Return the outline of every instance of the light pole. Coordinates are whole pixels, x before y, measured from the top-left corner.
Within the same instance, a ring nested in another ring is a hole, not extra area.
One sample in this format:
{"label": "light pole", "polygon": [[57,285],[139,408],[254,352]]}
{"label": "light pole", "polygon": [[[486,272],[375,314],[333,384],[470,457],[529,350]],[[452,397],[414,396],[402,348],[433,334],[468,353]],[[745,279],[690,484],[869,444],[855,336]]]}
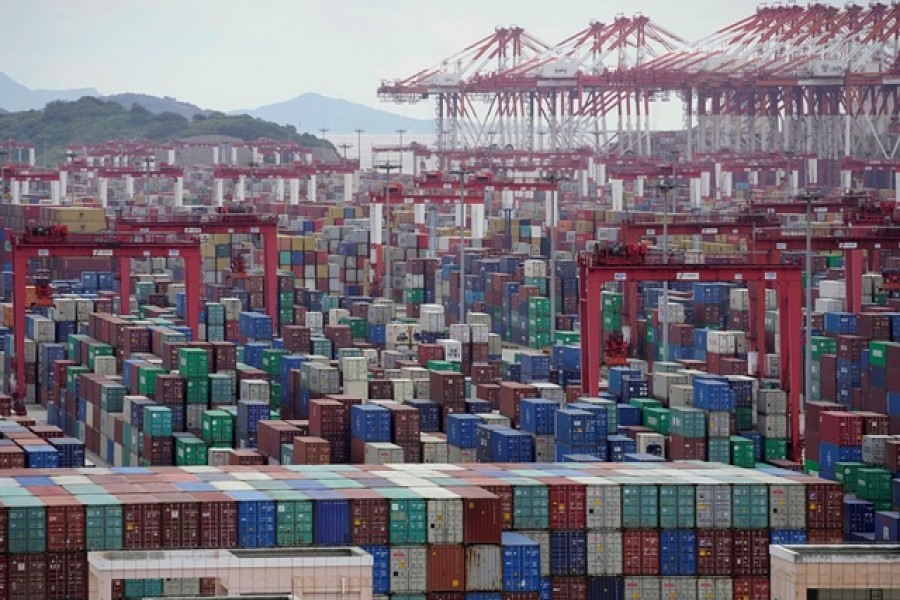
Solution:
{"label": "light pole", "polygon": [[[811,225],[812,203],[822,198],[822,194],[806,192],[798,197],[806,202],[806,244],[805,267],[806,274],[805,285],[805,301],[806,305],[805,322],[804,385],[804,403],[811,401],[811,378],[812,358],[811,354],[812,334],[812,255],[812,229]],[[793,408],[799,411],[799,406]]]}
{"label": "light pole", "polygon": [[390,185],[391,187],[390,175],[393,170],[399,169],[398,165],[390,163],[385,163],[373,166],[377,170],[381,170],[385,172],[387,176],[387,184],[385,190],[385,200],[386,242],[384,245],[385,269],[384,279],[382,287],[384,296],[393,302],[392,285],[391,242],[390,201]]}
{"label": "light pole", "polygon": [[403,128],[400,128],[395,131],[399,134],[399,152],[400,156],[399,159],[400,166],[399,173],[402,174],[403,170],[403,135],[407,130]]}
{"label": "light pole", "polygon": [[352,144],[347,143],[343,143],[338,146],[343,150],[343,157],[346,162],[347,159],[347,149],[353,146],[352,145]]}
{"label": "light pole", "polygon": [[460,165],[459,169],[449,171],[451,175],[458,175],[460,180],[460,193],[459,200],[460,222],[460,231],[459,238],[460,248],[459,253],[460,265],[460,291],[459,324],[465,323],[466,308],[465,287],[464,237],[466,224],[465,199],[465,176],[474,172]]}
{"label": "light pole", "polygon": [[549,238],[549,245],[550,279],[549,283],[550,309],[550,345],[555,344],[556,310],[556,276],[555,243],[557,223],[557,214],[556,203],[558,191],[558,182],[569,178],[556,172],[546,172],[541,175],[543,180],[549,182],[551,186],[549,202],[550,206],[548,222]]}
{"label": "light pole", "polygon": [[362,150],[361,139],[361,135],[366,131],[362,128],[355,128],[355,132],[357,135],[357,144],[358,152],[359,168],[361,171],[362,167],[362,158],[361,154]]}
{"label": "light pole", "polygon": [[[667,265],[669,261],[668,236],[668,201],[669,192],[674,189],[674,162],[673,163],[671,175],[673,179],[661,179],[658,184],[658,188],[663,197],[663,264]],[[669,311],[668,293],[669,289],[668,281],[663,281],[663,303],[664,309],[662,313],[662,361],[668,361],[669,339],[669,333],[668,329],[669,319],[668,311]]]}

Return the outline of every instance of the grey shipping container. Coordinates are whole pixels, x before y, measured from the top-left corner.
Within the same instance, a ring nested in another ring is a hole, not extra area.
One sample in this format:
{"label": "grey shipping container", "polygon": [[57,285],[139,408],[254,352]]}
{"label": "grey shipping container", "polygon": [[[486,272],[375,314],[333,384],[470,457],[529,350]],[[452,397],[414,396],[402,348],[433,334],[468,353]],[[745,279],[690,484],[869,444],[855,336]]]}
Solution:
{"label": "grey shipping container", "polygon": [[[442,545],[461,544],[463,540],[463,507],[461,498],[429,498],[427,502],[427,540],[429,544]],[[426,490],[423,495],[428,494],[430,490]]]}
{"label": "grey shipping container", "polygon": [[624,597],[630,600],[661,600],[660,579],[656,577],[626,577],[624,580]]}
{"label": "grey shipping container", "polygon": [[427,549],[423,546],[393,546],[390,551],[390,589],[393,594],[417,593],[426,592]]}
{"label": "grey shipping container", "polygon": [[597,483],[585,478],[586,488],[586,499],[585,503],[586,515],[586,526],[588,530],[597,530],[618,529],[622,528],[622,505],[621,486],[611,483]]}
{"label": "grey shipping container", "polygon": [[731,527],[732,521],[731,514],[732,510],[731,489],[729,485],[696,485],[696,513],[697,529],[726,529]]}
{"label": "grey shipping container", "polygon": [[731,578],[725,577],[699,577],[697,580],[697,594],[698,600],[733,600],[733,583]]}
{"label": "grey shipping container", "polygon": [[663,600],[697,600],[697,579],[692,577],[664,577],[660,579],[660,595]]}
{"label": "grey shipping container", "polygon": [[502,591],[502,566],[501,547],[497,545],[472,545],[466,547],[465,570],[465,585],[466,591],[489,592]]}
{"label": "grey shipping container", "polygon": [[592,531],[587,533],[587,576],[620,576],[623,571],[623,544],[621,531]]}
{"label": "grey shipping container", "polygon": [[799,482],[769,485],[769,528],[774,529],[802,529],[806,527],[805,492],[805,486]]}
{"label": "grey shipping container", "polygon": [[726,411],[709,411],[707,419],[707,433],[708,437],[730,437],[730,432],[731,414]]}

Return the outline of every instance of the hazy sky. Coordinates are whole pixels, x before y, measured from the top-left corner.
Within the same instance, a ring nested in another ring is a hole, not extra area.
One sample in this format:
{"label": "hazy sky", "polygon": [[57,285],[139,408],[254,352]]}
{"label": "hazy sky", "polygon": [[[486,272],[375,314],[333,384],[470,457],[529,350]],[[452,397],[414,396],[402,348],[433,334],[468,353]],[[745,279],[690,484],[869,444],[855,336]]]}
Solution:
{"label": "hazy sky", "polygon": [[0,70],[31,89],[94,87],[104,94],[134,92],[172,96],[210,109],[237,110],[283,101],[307,92],[316,92],[414,116],[432,117],[433,105],[429,102],[407,109],[379,102],[375,93],[381,79],[403,78],[436,64],[492,32],[496,26],[517,25],[551,45],[586,27],[592,19],[607,23],[618,14],[644,13],[662,26],[689,40],[696,40],[755,12],[758,0],[640,0],[631,3],[609,0],[159,0],[141,2],[130,0],[3,0],[0,10],[4,25],[4,39],[0,47]]}

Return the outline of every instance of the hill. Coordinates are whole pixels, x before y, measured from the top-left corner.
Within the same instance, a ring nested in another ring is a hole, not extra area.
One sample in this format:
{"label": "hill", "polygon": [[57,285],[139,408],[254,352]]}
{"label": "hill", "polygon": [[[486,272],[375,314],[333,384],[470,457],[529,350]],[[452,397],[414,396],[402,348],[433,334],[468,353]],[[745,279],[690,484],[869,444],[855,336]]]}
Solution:
{"label": "hill", "polygon": [[84,96],[96,96],[100,93],[95,89],[89,88],[66,90],[32,90],[12,79],[4,73],[0,72],[0,108],[10,111],[19,111],[43,108],[49,102],[60,100],[74,101]]}
{"label": "hill", "polygon": [[178,114],[188,119],[192,119],[197,114],[208,116],[212,111],[202,109],[195,105],[186,102],[182,102],[170,97],[158,97],[145,94],[133,93],[123,93],[103,97],[100,99],[116,102],[126,109],[130,109],[134,104],[138,104],[149,111],[154,114],[160,114],[166,112]]}
{"label": "hill", "polygon": [[66,145],[81,143],[89,144],[118,139],[146,139],[160,142],[200,135],[226,135],[250,141],[263,137],[282,140],[292,140],[311,147],[326,146],[335,149],[329,142],[320,140],[309,134],[298,135],[294,126],[283,126],[246,115],[231,116],[216,112],[205,115],[195,115],[192,119],[170,112],[154,114],[137,103],[126,109],[116,102],[90,97],[84,97],[74,102],[53,101],[43,109],[0,115],[0,139],[12,139],[35,144],[40,162],[45,165],[58,163],[64,159]]}
{"label": "hill", "polygon": [[314,93],[307,93],[290,100],[249,110],[234,111],[230,114],[246,113],[259,118],[285,125],[295,125],[299,123],[304,131],[317,131],[326,127],[332,134],[349,134],[362,127],[368,134],[391,134],[401,127],[414,134],[428,134],[434,132],[434,123],[430,120],[409,118],[340,99],[327,97]]}

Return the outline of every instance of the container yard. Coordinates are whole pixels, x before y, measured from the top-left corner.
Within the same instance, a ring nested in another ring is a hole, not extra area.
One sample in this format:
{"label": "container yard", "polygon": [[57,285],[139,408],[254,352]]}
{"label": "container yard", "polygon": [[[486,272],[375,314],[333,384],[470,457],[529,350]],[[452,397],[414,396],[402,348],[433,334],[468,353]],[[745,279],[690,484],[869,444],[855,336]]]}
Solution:
{"label": "container yard", "polygon": [[[0,171],[0,310],[0,600],[43,600],[223,597],[347,598],[394,600],[760,600],[772,598],[888,598],[900,596],[900,191],[894,61],[884,59],[900,7],[768,6],[708,39],[711,49],[698,50],[646,17],[616,17],[550,47],[519,28],[500,28],[453,58],[463,75],[433,69],[380,85],[382,100],[437,101],[435,148],[411,142],[373,148],[374,166],[288,141],[206,137],[159,144],[141,139],[70,146],[66,164],[35,167],[33,144],[9,140]],[[670,92],[684,102],[684,131],[651,131],[649,108]],[[792,57],[761,63],[756,53],[776,38]],[[514,53],[516,67],[487,70],[480,57]],[[509,118],[500,97],[527,104],[529,119]],[[610,40],[619,59],[598,56],[591,46]],[[610,78],[628,78],[630,91],[610,95]],[[467,94],[480,97],[468,115],[455,106]],[[711,75],[725,77],[734,88],[707,87]],[[488,140],[483,123],[499,122]],[[559,58],[592,55],[581,64]]]}

